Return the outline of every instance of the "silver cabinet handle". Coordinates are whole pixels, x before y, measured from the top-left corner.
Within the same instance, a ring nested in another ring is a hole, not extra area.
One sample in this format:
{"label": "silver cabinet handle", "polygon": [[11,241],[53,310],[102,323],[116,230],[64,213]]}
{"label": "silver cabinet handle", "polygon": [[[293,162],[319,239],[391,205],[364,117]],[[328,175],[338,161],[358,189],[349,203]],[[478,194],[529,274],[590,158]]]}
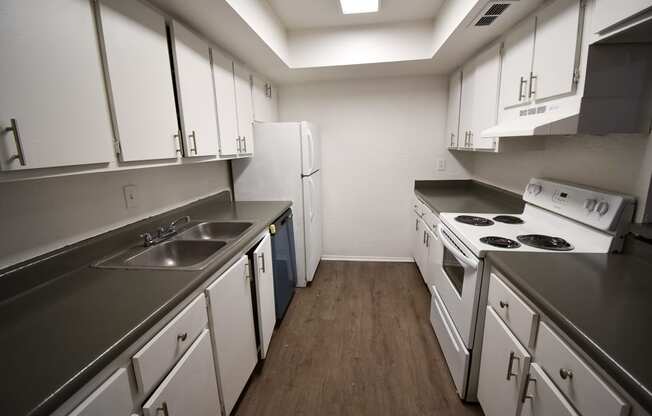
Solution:
{"label": "silver cabinet handle", "polygon": [[242,138],[244,145],[244,151],[246,154],[247,150],[247,145],[246,136],[243,136],[243,140]]}
{"label": "silver cabinet handle", "polygon": [[415,221],[415,230],[418,231],[418,217]]}
{"label": "silver cabinet handle", "polygon": [[508,381],[510,380],[512,376],[516,376],[519,374],[517,373],[513,373],[513,364],[514,360],[516,360],[520,362],[520,357],[517,356],[514,352],[510,352],[509,357],[507,370],[506,379]]}
{"label": "silver cabinet handle", "polygon": [[426,234],[426,247],[429,247],[429,243],[430,235],[428,234]]}
{"label": "silver cabinet handle", "polygon": [[453,133],[451,133],[451,139],[450,146],[453,147],[454,147],[454,140],[455,134]]}
{"label": "silver cabinet handle", "polygon": [[536,383],[537,380],[533,378],[528,374],[526,378],[525,385],[524,389],[523,390],[521,401],[524,404],[525,400],[530,399],[531,400],[535,398],[533,395],[528,395],[527,393],[530,382],[534,382],[536,386]]}
{"label": "silver cabinet handle", "polygon": [[529,83],[528,92],[528,98],[532,98],[536,92],[533,88],[533,80],[536,80],[537,78],[538,77],[531,72],[530,73]]}
{"label": "silver cabinet handle", "polygon": [[8,159],[8,163],[15,161],[13,160],[18,160],[21,166],[26,166],[26,164],[19,131],[17,120],[15,118],[11,118],[10,123],[11,121],[11,126],[5,129],[5,133],[10,131],[13,132],[14,139],[16,147],[17,154],[13,155]]}
{"label": "silver cabinet handle", "polygon": [[573,378],[573,370],[563,368],[559,370],[560,377],[564,380],[571,379]]}
{"label": "silver cabinet handle", "polygon": [[162,411],[164,416],[170,416],[168,407],[167,402],[164,401],[161,406],[156,409],[156,413],[157,415]]}
{"label": "silver cabinet handle", "polygon": [[182,132],[178,131],[173,135],[173,137],[175,140],[176,153],[179,154],[181,154],[182,153],[181,148],[181,133]]}
{"label": "silver cabinet handle", "polygon": [[525,94],[523,92],[523,85],[528,82],[521,75],[520,79],[519,90],[519,96],[518,100],[519,102],[525,98]]}
{"label": "silver cabinet handle", "polygon": [[177,341],[184,342],[185,342],[188,336],[188,334],[189,333],[185,332],[184,333],[177,335]]}
{"label": "silver cabinet handle", "polygon": [[503,302],[502,299],[500,302],[499,300],[499,305],[501,309],[504,309],[509,307],[509,304],[507,302]]}
{"label": "silver cabinet handle", "polygon": [[196,136],[196,131],[194,130],[192,130],[192,132],[189,136],[189,138],[192,138],[193,144],[193,149],[191,149],[191,152],[194,152],[196,156],[198,152],[197,153]]}
{"label": "silver cabinet handle", "polygon": [[424,229],[423,236],[423,238],[422,243],[425,244],[426,237],[426,233]]}
{"label": "silver cabinet handle", "polygon": [[236,140],[237,144],[237,149],[238,153],[241,153],[242,151],[241,138],[239,135]]}
{"label": "silver cabinet handle", "polygon": [[261,269],[262,273],[265,273],[266,271],[265,257],[265,253],[261,253],[259,256],[261,260]]}

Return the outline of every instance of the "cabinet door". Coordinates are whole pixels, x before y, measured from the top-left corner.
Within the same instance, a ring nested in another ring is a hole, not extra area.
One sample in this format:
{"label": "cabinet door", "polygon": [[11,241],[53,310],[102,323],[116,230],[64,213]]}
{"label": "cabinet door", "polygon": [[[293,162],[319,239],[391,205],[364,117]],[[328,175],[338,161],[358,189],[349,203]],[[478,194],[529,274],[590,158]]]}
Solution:
{"label": "cabinet door", "polygon": [[185,156],[198,156],[217,155],[218,149],[217,123],[209,47],[207,43],[179,23],[174,22],[173,26],[175,58],[179,104],[184,138]]}
{"label": "cabinet door", "polygon": [[462,71],[458,70],[453,73],[449,80],[448,109],[446,127],[446,138],[449,148],[457,148],[458,146],[459,127],[460,115],[460,108],[462,85]]}
{"label": "cabinet door", "polygon": [[114,373],[88,397],[67,416],[129,416],[133,410],[133,406],[128,374],[126,368],[121,368]]}
{"label": "cabinet door", "polygon": [[532,363],[530,367],[521,414],[521,416],[578,416],[578,414],[568,402],[537,363]]}
{"label": "cabinet door", "polygon": [[240,139],[240,153],[245,154],[253,154],[254,149],[253,130],[253,108],[250,72],[244,67],[237,63],[234,63],[235,77],[236,97],[239,133]]}
{"label": "cabinet door", "polygon": [[271,237],[268,232],[263,240],[258,245],[253,254],[254,260],[254,269],[256,292],[256,298],[258,321],[258,328],[260,343],[260,357],[264,359],[266,355],[273,333],[276,320],[275,309],[273,264],[271,242]]}
{"label": "cabinet door", "polygon": [[216,416],[220,414],[220,402],[215,373],[215,367],[212,355],[209,331],[205,330],[179,361],[146,402],[143,406],[144,416],[176,415],[193,416]]}
{"label": "cabinet door", "polygon": [[442,266],[443,250],[443,246],[439,240],[438,235],[434,232],[427,228],[426,227],[427,237],[427,252],[426,259],[427,257],[426,275],[425,279],[429,289],[432,290],[431,286],[434,284],[434,273]]}
{"label": "cabinet door", "polygon": [[534,32],[536,19],[532,17],[526,20],[514,29],[505,37],[501,73],[501,85],[500,89],[501,99],[501,107],[506,108],[529,102],[528,95],[528,88],[532,65],[534,42]]}
{"label": "cabinet door", "polygon": [[500,73],[500,44],[491,47],[481,53],[475,60],[473,102],[474,107],[472,124],[473,126],[470,138],[470,141],[473,148],[479,150],[492,150],[495,146],[495,138],[483,138],[481,134],[483,130],[493,126],[497,123],[499,93]]}
{"label": "cabinet door", "polygon": [[481,356],[478,390],[478,399],[486,416],[515,416],[520,409],[521,399],[520,394],[524,386],[531,357],[524,347],[517,340],[491,307],[487,307]]}
{"label": "cabinet door", "polygon": [[0,167],[4,170],[12,170],[66,166],[109,162],[112,158],[112,132],[92,4],[90,0],[3,0],[0,5],[0,54],[2,61],[0,77]]}
{"label": "cabinet door", "polygon": [[169,57],[165,18],[156,11],[142,3],[129,0],[100,0],[101,24],[105,50],[115,126],[114,132],[120,143],[120,156],[122,161],[133,161],[171,158],[175,158],[181,151],[173,89],[174,87]]}
{"label": "cabinet door", "polygon": [[[278,120],[278,111],[276,93],[276,89],[267,81],[255,76],[253,78],[253,112],[255,121],[264,122],[272,122]],[[269,95],[268,97],[267,88],[269,85]]]}
{"label": "cabinet door", "polygon": [[631,17],[652,7],[650,0],[619,0],[615,8],[613,0],[596,0],[591,18],[592,22],[592,28],[595,33],[606,31],[613,26],[622,23]]}
{"label": "cabinet door", "polygon": [[227,415],[231,412],[257,363],[257,354],[254,325],[249,268],[247,259],[244,255],[240,260],[225,272],[212,284],[206,290],[209,301],[209,317],[211,325],[214,343],[214,348],[219,370],[219,375],[222,397]]}
{"label": "cabinet door", "polygon": [[417,218],[417,231],[415,241],[415,253],[414,255],[416,263],[423,276],[425,269],[425,254],[426,250],[425,246],[426,242],[426,227],[424,222],[421,218]]}
{"label": "cabinet door", "polygon": [[224,54],[219,49],[211,48],[213,74],[219,131],[219,145],[220,156],[234,156],[238,154],[238,131],[236,105],[235,84],[232,59]]}
{"label": "cabinet door", "polygon": [[473,127],[473,112],[475,108],[474,105],[474,88],[475,84],[474,79],[475,66],[473,61],[469,61],[462,69],[462,86],[460,112],[459,136],[458,143],[458,148],[470,148],[470,137]]}
{"label": "cabinet door", "polygon": [[555,0],[537,13],[537,18],[532,76],[528,90],[528,96],[539,100],[551,97],[574,92],[575,85],[574,76],[579,54],[580,20],[582,15],[581,11],[580,0]]}
{"label": "cabinet door", "polygon": [[413,233],[414,231],[412,242],[412,255],[416,262],[418,266],[418,259],[417,261],[419,250],[423,240],[423,222],[420,221],[420,216],[415,212],[413,212]]}

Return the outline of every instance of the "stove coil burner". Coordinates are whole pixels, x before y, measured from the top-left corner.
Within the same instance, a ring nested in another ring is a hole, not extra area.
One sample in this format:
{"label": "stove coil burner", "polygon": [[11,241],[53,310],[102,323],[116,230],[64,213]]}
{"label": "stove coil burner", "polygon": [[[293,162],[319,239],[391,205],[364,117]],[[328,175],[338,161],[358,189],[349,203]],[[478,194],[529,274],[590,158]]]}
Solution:
{"label": "stove coil burner", "polygon": [[517,236],[517,240],[522,243],[529,246],[541,249],[557,251],[568,251],[573,250],[573,246],[562,238],[536,234],[530,234],[528,235],[521,235]]}
{"label": "stove coil burner", "polygon": [[480,238],[480,242],[496,247],[510,249],[520,248],[521,244],[511,239],[502,237],[494,236],[488,236]]}
{"label": "stove coil burner", "polygon": [[515,216],[507,215],[499,215],[495,217],[494,216],[493,220],[499,222],[509,224],[522,224],[525,222],[520,218]]}
{"label": "stove coil burner", "polygon": [[466,215],[462,215],[455,217],[455,220],[462,223],[475,226],[490,226],[494,224],[492,220],[482,217]]}

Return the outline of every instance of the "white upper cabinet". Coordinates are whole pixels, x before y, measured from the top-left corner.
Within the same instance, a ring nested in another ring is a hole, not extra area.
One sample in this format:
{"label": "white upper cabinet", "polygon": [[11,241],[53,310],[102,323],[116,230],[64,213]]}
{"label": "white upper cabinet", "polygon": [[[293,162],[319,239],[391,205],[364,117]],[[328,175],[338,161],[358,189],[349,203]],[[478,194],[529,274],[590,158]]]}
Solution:
{"label": "white upper cabinet", "polygon": [[579,58],[579,44],[578,40],[581,36],[581,19],[583,15],[579,0],[556,0],[537,12],[537,18],[532,75],[528,89],[528,97],[539,100],[574,92],[575,86],[574,78]]}
{"label": "white upper cabinet", "polygon": [[536,18],[530,17],[519,25],[505,37],[502,63],[501,82],[500,92],[501,96],[501,105],[505,108],[529,102],[528,93],[528,87],[531,73],[534,45],[534,32]]}
{"label": "white upper cabinet", "polygon": [[254,120],[261,122],[272,122],[278,120],[278,108],[275,89],[270,82],[264,80],[259,77],[255,76],[253,78],[253,100]]}
{"label": "white upper cabinet", "polygon": [[218,140],[216,110],[209,47],[205,41],[177,22],[172,22],[174,51],[175,59],[180,116],[186,156],[205,156],[218,154]]}
{"label": "white upper cabinet", "polygon": [[242,154],[253,154],[254,149],[253,126],[253,108],[251,82],[251,74],[245,67],[237,63],[234,63],[235,86],[237,110],[239,138],[239,152]]}
{"label": "white upper cabinet", "polygon": [[630,17],[642,12],[648,9],[652,8],[652,2],[649,0],[619,0],[615,6],[614,0],[595,0],[592,16],[592,31],[595,33],[606,32],[613,26],[625,21]]}
{"label": "white upper cabinet", "polygon": [[471,135],[473,127],[474,83],[474,78],[475,62],[471,61],[466,63],[462,69],[462,88],[461,97],[460,116],[459,129],[458,148],[462,148],[467,149],[471,147]]}
{"label": "white upper cabinet", "polygon": [[475,58],[474,63],[474,75],[472,125],[470,138],[471,146],[476,150],[493,150],[495,146],[495,138],[484,138],[480,135],[484,129],[494,126],[497,122],[499,93],[500,71],[500,51],[501,45],[497,44],[486,49]]}
{"label": "white upper cabinet", "polygon": [[113,138],[93,9],[91,0],[3,0],[0,4],[0,54],[2,61],[0,72],[0,166],[3,170],[14,170],[78,165],[109,162],[113,157],[112,142]]}
{"label": "white upper cabinet", "polygon": [[239,150],[238,124],[236,106],[235,83],[233,69],[233,60],[216,48],[211,48],[211,52],[213,69],[213,76],[215,87],[215,99],[217,108],[217,112],[219,132],[219,148],[221,157],[236,156]]}
{"label": "white upper cabinet", "polygon": [[133,161],[172,158],[176,158],[181,152],[181,148],[174,97],[174,87],[169,57],[165,18],[142,2],[129,0],[101,0],[100,4],[101,26],[104,43],[111,99],[115,125],[115,134],[120,143],[120,158],[124,161]]}
{"label": "white upper cabinet", "polygon": [[458,148],[459,125],[461,92],[462,86],[462,74],[461,70],[457,70],[449,77],[449,85],[448,106],[446,126],[446,135],[445,140],[447,140],[448,146],[450,148]]}

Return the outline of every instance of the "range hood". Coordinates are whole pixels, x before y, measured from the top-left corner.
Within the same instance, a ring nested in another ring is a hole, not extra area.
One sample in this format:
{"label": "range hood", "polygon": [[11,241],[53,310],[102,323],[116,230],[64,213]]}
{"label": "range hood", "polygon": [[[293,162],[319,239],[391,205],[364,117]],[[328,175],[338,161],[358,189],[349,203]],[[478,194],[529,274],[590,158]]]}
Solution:
{"label": "range hood", "polygon": [[652,114],[652,16],[638,24],[590,45],[588,53],[583,91],[578,91],[574,97],[567,97],[538,104],[519,110],[516,118],[504,120],[497,125],[482,131],[482,137],[493,138],[556,135],[591,134],[601,135],[614,133],[627,134],[649,134],[651,130]]}

